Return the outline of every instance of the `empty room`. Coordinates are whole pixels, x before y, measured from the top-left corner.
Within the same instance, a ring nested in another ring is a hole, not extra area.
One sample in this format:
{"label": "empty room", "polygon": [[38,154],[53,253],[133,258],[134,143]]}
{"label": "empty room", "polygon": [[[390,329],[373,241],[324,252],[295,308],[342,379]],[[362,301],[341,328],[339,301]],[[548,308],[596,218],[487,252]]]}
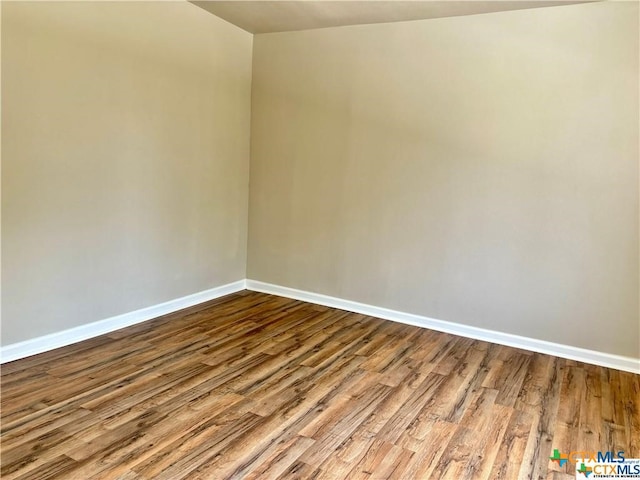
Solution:
{"label": "empty room", "polygon": [[399,1],[35,1],[1,0],[1,170],[0,475],[3,480],[357,479],[362,480],[558,479],[640,478],[640,1],[477,0]]}

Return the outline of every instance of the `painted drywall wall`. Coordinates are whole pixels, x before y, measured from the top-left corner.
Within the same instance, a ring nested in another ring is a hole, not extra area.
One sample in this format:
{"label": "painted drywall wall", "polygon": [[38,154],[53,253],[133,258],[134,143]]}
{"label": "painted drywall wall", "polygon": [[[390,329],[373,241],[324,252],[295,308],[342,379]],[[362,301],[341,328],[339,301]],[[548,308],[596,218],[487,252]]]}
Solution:
{"label": "painted drywall wall", "polygon": [[638,2],[604,2],[598,3],[392,24],[333,28],[310,31],[258,35],[254,38],[248,278],[468,325],[632,357],[640,357],[639,307],[638,110]]}
{"label": "painted drywall wall", "polygon": [[2,345],[6,345],[125,313],[245,278],[249,151],[252,36],[187,2],[3,2],[2,9],[2,236]]}

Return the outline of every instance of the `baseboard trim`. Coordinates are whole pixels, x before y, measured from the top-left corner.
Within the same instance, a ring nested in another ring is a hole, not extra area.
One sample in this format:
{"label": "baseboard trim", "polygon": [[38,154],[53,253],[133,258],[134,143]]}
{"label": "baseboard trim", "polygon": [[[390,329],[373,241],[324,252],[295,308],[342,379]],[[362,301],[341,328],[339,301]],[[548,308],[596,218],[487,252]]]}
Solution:
{"label": "baseboard trim", "polygon": [[75,343],[156,318],[161,316],[233,293],[244,290],[246,286],[246,280],[241,280],[234,282],[138,310],[47,335],[8,345],[0,348],[0,363],[5,363],[48,351]]}
{"label": "baseboard trim", "polygon": [[622,356],[541,340],[436,319],[374,306],[334,297],[248,279],[245,286],[249,290],[271,294],[354,312],[415,326],[421,327],[465,337],[550,355],[629,372],[640,374],[640,359]]}
{"label": "baseboard trim", "polygon": [[296,289],[249,279],[245,279],[145,308],[55,333],[0,347],[0,363],[5,363],[48,351],[75,343],[156,318],[167,314],[246,289],[276,295],[367,315],[465,337],[583,362],[629,372],[640,374],[640,359],[622,356],[485,329],[431,318]]}

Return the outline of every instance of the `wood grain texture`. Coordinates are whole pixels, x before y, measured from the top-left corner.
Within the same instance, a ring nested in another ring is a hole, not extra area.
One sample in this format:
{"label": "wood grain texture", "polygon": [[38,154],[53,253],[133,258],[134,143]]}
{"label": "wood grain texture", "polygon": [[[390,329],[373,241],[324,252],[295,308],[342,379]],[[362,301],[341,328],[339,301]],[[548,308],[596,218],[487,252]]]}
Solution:
{"label": "wood grain texture", "polygon": [[356,314],[256,292],[241,292],[97,338],[2,366],[1,474],[3,479],[121,479],[125,480],[176,479],[451,479],[572,478],[569,469],[548,461],[552,450],[624,450],[629,458],[640,457],[640,376],[422,329]]}

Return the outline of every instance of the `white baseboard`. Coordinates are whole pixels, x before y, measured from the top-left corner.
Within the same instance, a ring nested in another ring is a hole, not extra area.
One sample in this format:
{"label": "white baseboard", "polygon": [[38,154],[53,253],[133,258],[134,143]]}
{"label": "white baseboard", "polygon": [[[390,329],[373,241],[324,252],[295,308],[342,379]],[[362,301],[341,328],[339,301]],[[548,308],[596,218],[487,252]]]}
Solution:
{"label": "white baseboard", "polygon": [[249,290],[272,294],[376,317],[456,335],[555,356],[629,372],[640,374],[640,359],[622,356],[556,343],[455,323],[383,308],[319,294],[253,280],[247,279],[245,287]]}
{"label": "white baseboard", "polygon": [[246,286],[246,280],[242,280],[231,283],[138,310],[43,336],[8,345],[0,348],[0,363],[4,363],[19,359],[65,346],[136,324],[233,293],[244,290]]}
{"label": "white baseboard", "polygon": [[133,325],[245,289],[272,294],[394,321],[447,333],[564,358],[640,374],[640,359],[580,348],[568,345],[556,343],[445,321],[356,302],[253,280],[248,279],[235,282],[138,310],[99,321],[2,347],[0,347],[0,363],[8,362],[65,346]]}

